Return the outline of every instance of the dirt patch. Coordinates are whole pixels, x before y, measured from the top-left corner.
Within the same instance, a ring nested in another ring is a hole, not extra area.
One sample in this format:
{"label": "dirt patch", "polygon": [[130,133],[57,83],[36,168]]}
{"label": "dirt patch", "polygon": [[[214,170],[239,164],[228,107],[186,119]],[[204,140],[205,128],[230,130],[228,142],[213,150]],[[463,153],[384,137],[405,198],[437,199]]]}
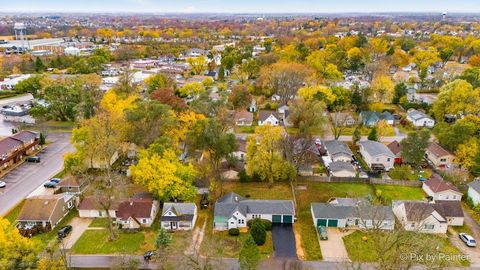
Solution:
{"label": "dirt patch", "polygon": [[305,260],[305,256],[304,251],[302,247],[302,241],[301,236],[298,230],[297,226],[294,225],[293,228],[293,230],[295,238],[297,255],[300,260]]}

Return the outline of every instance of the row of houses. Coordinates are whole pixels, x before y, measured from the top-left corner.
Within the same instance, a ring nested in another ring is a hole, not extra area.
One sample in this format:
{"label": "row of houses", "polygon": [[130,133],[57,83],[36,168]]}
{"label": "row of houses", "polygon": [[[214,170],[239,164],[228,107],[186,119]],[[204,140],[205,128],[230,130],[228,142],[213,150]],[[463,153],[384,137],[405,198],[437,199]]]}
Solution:
{"label": "row of houses", "polygon": [[39,149],[40,137],[38,133],[30,131],[21,131],[11,136],[0,139],[0,168],[5,169],[14,164],[22,160],[24,156],[29,155],[33,153]]}

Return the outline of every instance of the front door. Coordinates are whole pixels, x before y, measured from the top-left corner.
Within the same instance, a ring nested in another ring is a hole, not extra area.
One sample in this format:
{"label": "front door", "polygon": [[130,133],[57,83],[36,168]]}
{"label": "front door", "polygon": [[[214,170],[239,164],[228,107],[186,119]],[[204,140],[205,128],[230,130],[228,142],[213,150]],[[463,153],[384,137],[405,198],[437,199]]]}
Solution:
{"label": "front door", "polygon": [[177,229],[177,222],[170,222],[171,229],[173,230]]}

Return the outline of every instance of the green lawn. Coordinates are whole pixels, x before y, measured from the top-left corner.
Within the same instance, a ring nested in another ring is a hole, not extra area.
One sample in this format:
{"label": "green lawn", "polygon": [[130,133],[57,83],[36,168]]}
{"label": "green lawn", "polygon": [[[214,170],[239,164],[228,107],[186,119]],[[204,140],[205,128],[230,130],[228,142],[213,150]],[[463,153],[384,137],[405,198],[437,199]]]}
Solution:
{"label": "green lawn", "polygon": [[376,185],[376,190],[381,190],[381,195],[384,201],[389,205],[391,204],[392,200],[420,200],[425,199],[426,195],[422,189],[417,187],[402,186],[382,185]]}
{"label": "green lawn", "polygon": [[118,238],[114,241],[108,241],[109,234],[108,230],[86,230],[84,233],[72,248],[72,252],[78,254],[112,254],[119,253],[138,254],[145,239],[144,233],[129,233],[119,232]]}
{"label": "green lawn", "polygon": [[[279,183],[269,187],[269,185],[265,183],[256,183],[258,182],[250,183],[227,182],[223,184],[223,194],[226,194],[230,192],[234,192],[242,196],[249,197],[253,199],[270,199],[274,200],[276,199],[287,200],[292,199],[292,193],[290,185],[288,184]],[[215,200],[211,201],[214,202]]]}
{"label": "green lawn", "polygon": [[[351,234],[346,236],[343,238],[349,257],[352,261],[363,262],[374,262],[378,260],[377,246],[378,244],[374,243],[375,235],[371,232],[356,231]],[[420,233],[411,232],[412,236],[420,241],[424,240],[427,243],[434,243],[438,245],[438,249],[432,257],[436,254],[460,255],[461,253],[458,249],[451,244],[448,238],[437,235]],[[444,261],[445,266],[468,266],[469,262],[465,260],[452,260],[448,261]],[[402,253],[405,254],[409,254],[408,249]],[[362,239],[364,236],[368,237],[366,241]],[[412,250],[411,252],[416,252]]]}
{"label": "green lawn", "polygon": [[21,210],[25,202],[25,200],[24,200],[21,202],[16,206],[12,209],[11,208],[10,212],[3,217],[4,218],[8,220],[11,226],[13,226],[14,225]]}
{"label": "green lawn", "polygon": [[254,133],[256,126],[239,126],[235,127],[235,132],[238,133]]}
{"label": "green lawn", "polygon": [[388,174],[392,179],[401,180],[419,181],[419,177],[423,177],[428,179],[432,174],[432,172],[430,169],[420,170],[413,169],[408,165],[402,165],[398,166],[395,166]]}
{"label": "green lawn", "polygon": [[108,218],[96,218],[90,223],[89,227],[100,227],[107,228],[108,226]]}

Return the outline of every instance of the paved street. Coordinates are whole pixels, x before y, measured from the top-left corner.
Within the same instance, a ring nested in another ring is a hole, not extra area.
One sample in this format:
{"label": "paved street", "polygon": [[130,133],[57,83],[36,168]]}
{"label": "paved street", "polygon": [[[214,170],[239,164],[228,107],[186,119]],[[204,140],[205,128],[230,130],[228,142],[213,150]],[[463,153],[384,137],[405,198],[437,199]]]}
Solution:
{"label": "paved street", "polygon": [[[68,263],[70,267],[79,268],[111,268],[127,262],[133,260],[140,262],[139,269],[159,269],[159,265],[153,261],[149,263],[145,262],[142,256],[132,256],[128,255],[124,256],[118,255],[71,255],[68,259]],[[238,259],[226,258],[220,258],[216,259],[208,259],[209,264],[213,265],[214,269],[233,270],[238,270],[239,266]],[[180,266],[184,260],[185,262],[185,257],[171,257],[172,260],[176,260]],[[199,263],[206,259],[200,257]]]}
{"label": "paved street", "polygon": [[74,150],[73,146],[69,143],[70,137],[70,133],[52,133],[47,136],[47,140],[52,142],[49,146],[40,153],[41,161],[40,163],[24,163],[9,173],[0,180],[4,181],[7,185],[5,189],[0,190],[0,216],[5,215],[12,208],[19,203],[29,194],[44,183],[49,178],[53,176],[63,169],[63,155]]}

